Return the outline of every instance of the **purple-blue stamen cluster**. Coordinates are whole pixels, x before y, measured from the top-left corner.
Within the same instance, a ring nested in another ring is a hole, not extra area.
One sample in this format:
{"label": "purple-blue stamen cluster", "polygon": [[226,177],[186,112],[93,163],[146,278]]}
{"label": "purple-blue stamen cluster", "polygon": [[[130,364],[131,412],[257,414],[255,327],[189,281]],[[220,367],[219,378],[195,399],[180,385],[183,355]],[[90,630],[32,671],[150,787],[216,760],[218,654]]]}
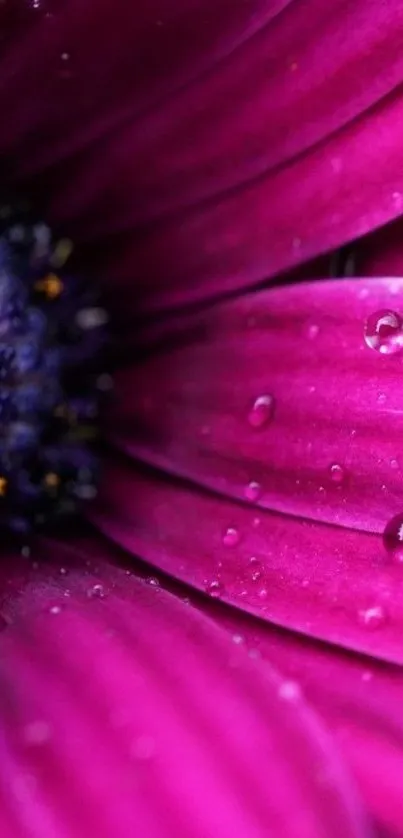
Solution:
{"label": "purple-blue stamen cluster", "polygon": [[76,512],[82,501],[95,497],[98,477],[98,458],[96,452],[98,405],[105,376],[99,366],[106,339],[107,315],[93,291],[78,277],[67,272],[66,265],[72,244],[67,240],[56,241],[49,227],[31,217],[28,212],[4,207],[0,209],[0,525],[11,531],[25,533]]}

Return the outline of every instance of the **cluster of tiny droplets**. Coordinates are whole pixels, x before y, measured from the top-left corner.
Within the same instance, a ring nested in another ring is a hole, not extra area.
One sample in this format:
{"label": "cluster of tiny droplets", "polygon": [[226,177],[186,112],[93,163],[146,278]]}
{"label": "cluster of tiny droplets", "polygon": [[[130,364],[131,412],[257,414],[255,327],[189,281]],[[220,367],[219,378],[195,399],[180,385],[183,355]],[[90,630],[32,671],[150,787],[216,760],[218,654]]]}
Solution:
{"label": "cluster of tiny droplets", "polygon": [[47,224],[37,221],[26,208],[3,206],[0,210],[0,527],[22,534],[69,516],[80,508],[82,501],[95,497],[98,477],[98,458],[96,452],[98,407],[105,376],[99,366],[106,340],[107,314],[88,285],[68,271],[68,260],[73,246],[68,239],[56,240]]}

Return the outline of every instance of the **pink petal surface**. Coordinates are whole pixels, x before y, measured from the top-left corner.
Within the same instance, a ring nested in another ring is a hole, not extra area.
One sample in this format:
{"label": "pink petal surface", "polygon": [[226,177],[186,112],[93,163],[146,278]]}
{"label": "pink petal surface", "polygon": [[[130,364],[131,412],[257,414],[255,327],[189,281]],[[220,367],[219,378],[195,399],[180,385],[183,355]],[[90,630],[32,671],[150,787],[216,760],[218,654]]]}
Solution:
{"label": "pink petal surface", "polygon": [[403,280],[373,279],[300,284],[244,296],[191,316],[148,329],[143,337],[151,350],[142,362],[118,372],[109,420],[109,434],[119,448],[134,457],[244,503],[357,529],[382,532],[389,519],[403,510],[401,442],[403,407],[401,385],[403,354],[385,356],[369,348],[364,341],[365,320],[377,310],[399,309]]}
{"label": "pink petal surface", "polygon": [[263,672],[208,619],[169,594],[103,564],[103,591],[96,594],[90,569],[86,579],[72,572],[67,600],[59,590],[59,600],[35,614],[33,609],[21,616],[1,635],[2,689],[0,693],[2,832],[5,838],[90,835],[113,836],[204,836],[219,833],[224,836],[324,836],[365,836],[369,834],[348,777],[322,727],[303,702],[288,703],[282,693],[282,682],[271,670]]}
{"label": "pink petal surface", "polygon": [[345,758],[352,769],[366,805],[385,835],[402,836],[403,832],[401,805],[403,782],[401,769],[402,759],[403,731],[401,708],[403,699],[403,673],[401,668],[366,657],[343,652],[322,644],[279,631],[268,625],[235,611],[220,607],[216,602],[208,609],[199,602],[199,606],[208,611],[218,624],[229,631],[234,643],[245,648],[250,656],[264,669],[266,662],[279,668],[284,676],[283,693],[292,702],[302,695],[321,716],[335,737]]}
{"label": "pink petal surface", "polygon": [[49,165],[83,147],[157,102],[199,75],[235,49],[287,5],[287,0],[254,0],[253,4],[231,4],[226,0],[203,2],[199,0],[155,0],[129,5],[122,0],[112,3],[107,0],[83,5],[79,0],[16,0],[2,5],[0,19],[2,38],[2,69],[0,89],[0,105],[3,113],[7,113],[0,142],[2,154],[9,153],[13,171],[19,175],[40,165]]}
{"label": "pink petal surface", "polygon": [[101,272],[114,269],[115,295],[131,285],[130,298],[126,298],[127,316],[132,318],[137,313],[192,303],[251,286],[372,230],[402,214],[403,177],[399,176],[401,140],[396,126],[402,123],[403,99],[396,93],[348,126],[283,167],[243,187],[181,213],[130,235],[130,213],[125,213],[123,224],[116,212],[114,228],[121,233],[99,245],[99,237],[111,232],[113,221],[110,216],[88,218],[86,232],[98,239],[96,259]]}
{"label": "pink petal surface", "polygon": [[139,467],[111,462],[101,504],[92,513],[92,518],[99,528],[128,551],[171,576],[275,624],[349,648],[365,652],[393,662],[403,663],[402,635],[403,623],[403,575],[401,565],[394,564],[386,554],[379,536],[253,508],[154,473],[143,473]]}
{"label": "pink petal surface", "polygon": [[[69,167],[64,176],[66,185],[59,203],[63,206],[76,196],[75,182],[77,178],[98,216],[115,227],[126,216],[132,223],[141,222],[236,186],[273,168],[304,150],[355,117],[388,93],[403,80],[403,60],[401,50],[403,10],[395,4],[364,0],[333,3],[331,11],[319,0],[308,3],[292,3],[212,70],[139,118],[135,116],[114,136],[109,135],[94,148],[93,154],[74,162],[75,172]],[[29,157],[25,164],[31,168],[36,158]],[[49,154],[48,148],[38,154]]]}
{"label": "pink petal surface", "polygon": [[[0,96],[1,111],[7,115],[0,140],[6,178],[19,181],[45,196],[46,214],[80,242],[94,241],[87,254],[105,282],[113,276],[113,297],[124,291],[128,317],[139,311],[179,305],[253,284],[364,233],[402,214],[403,179],[399,180],[401,101],[400,5],[395,2],[337,2],[330,15],[317,0],[308,3],[258,2],[243,4],[184,2],[180,5],[156,0],[133,10],[121,2],[83,6],[76,1],[39,0],[28,5],[2,6],[4,42]],[[139,221],[175,209],[186,201],[193,209],[142,229],[135,227]],[[278,169],[279,160],[295,155],[291,164]],[[118,234],[100,243],[100,238],[114,231]],[[210,201],[193,205],[210,194]]]}

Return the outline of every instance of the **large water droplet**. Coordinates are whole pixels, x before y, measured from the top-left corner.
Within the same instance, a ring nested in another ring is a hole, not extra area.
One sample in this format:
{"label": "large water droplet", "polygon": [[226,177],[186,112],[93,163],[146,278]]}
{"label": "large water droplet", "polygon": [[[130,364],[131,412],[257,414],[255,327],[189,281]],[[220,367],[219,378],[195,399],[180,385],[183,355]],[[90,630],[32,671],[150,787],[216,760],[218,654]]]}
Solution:
{"label": "large water droplet", "polygon": [[256,398],[248,414],[248,421],[251,427],[258,429],[265,427],[272,420],[274,409],[274,399],[272,395],[268,394],[264,394]]}
{"label": "large water droplet", "polygon": [[254,481],[250,481],[245,488],[244,492],[246,499],[252,502],[256,502],[261,496],[262,492],[262,488],[259,482]]}
{"label": "large water droplet", "polygon": [[238,530],[234,527],[228,527],[223,537],[223,544],[228,547],[233,547],[238,545],[240,541],[240,535]]}
{"label": "large water droplet", "polygon": [[370,315],[366,323],[365,328],[364,335],[367,346],[382,354],[394,354],[401,351],[403,347],[403,323],[401,317],[395,311],[387,310],[379,310]]}
{"label": "large water droplet", "polygon": [[392,518],[386,525],[383,535],[383,540],[384,546],[390,558],[398,564],[403,563],[403,513],[400,513]]}
{"label": "large water droplet", "polygon": [[345,469],[339,463],[335,463],[331,465],[329,470],[331,479],[335,484],[340,484],[344,482],[345,478]]}
{"label": "large water droplet", "polygon": [[206,583],[205,589],[208,594],[213,598],[218,598],[222,595],[223,591],[223,587],[220,581],[216,579]]}
{"label": "large water droplet", "polygon": [[387,617],[385,609],[382,605],[374,605],[365,609],[359,610],[358,615],[359,623],[369,629],[377,629],[381,627],[385,624]]}

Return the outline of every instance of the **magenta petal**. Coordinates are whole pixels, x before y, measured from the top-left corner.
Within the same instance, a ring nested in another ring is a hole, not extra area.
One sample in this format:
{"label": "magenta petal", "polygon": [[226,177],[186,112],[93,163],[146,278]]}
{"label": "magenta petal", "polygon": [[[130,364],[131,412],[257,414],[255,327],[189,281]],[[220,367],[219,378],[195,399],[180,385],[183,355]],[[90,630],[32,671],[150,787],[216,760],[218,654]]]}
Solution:
{"label": "magenta petal", "polygon": [[401,565],[393,564],[386,555],[379,536],[261,510],[154,473],[146,474],[135,464],[124,466],[110,463],[102,503],[92,513],[95,524],[121,546],[154,566],[216,598],[220,598],[278,625],[399,663],[403,662],[402,634],[403,630],[403,575]]}
{"label": "magenta petal", "polygon": [[[387,94],[403,80],[403,59],[401,49],[403,14],[399,5],[368,0],[333,3],[331,13],[321,0],[311,0],[307,3],[292,3],[270,23],[263,27],[211,71],[138,119],[133,119],[124,130],[98,144],[91,156],[79,164],[79,179],[99,215],[116,227],[116,207],[120,202],[120,218],[125,213],[132,223],[140,222],[212,196],[262,174],[299,154],[357,116]],[[332,178],[342,163],[334,159]]]}
{"label": "magenta petal", "polygon": [[35,617],[24,619],[1,637],[2,687],[0,694],[1,758],[3,835],[8,838],[27,833],[37,838],[58,835],[74,838],[88,835],[159,838],[207,835],[290,838],[350,838],[369,835],[348,780],[324,732],[301,701],[285,702],[280,682],[272,672],[264,673],[210,621],[177,599],[118,572],[101,596],[81,597],[77,594]]}
{"label": "magenta petal", "polygon": [[231,4],[229,13],[228,0],[187,1],[145,0],[133,6],[122,0],[112,3],[107,0],[83,4],[78,0],[16,0],[11,4],[2,4],[0,10],[2,41],[0,96],[1,112],[6,115],[0,140],[0,153],[10,155],[11,171],[18,176],[43,165],[50,165],[93,141],[137,114],[190,81],[230,53],[280,11],[289,0],[255,0],[252,12],[248,4]]}
{"label": "magenta petal", "polygon": [[403,290],[403,280],[317,282],[261,292],[226,303],[143,336],[156,347],[143,362],[116,374],[116,400],[112,405],[109,427],[111,436],[120,448],[137,458],[245,503],[339,525],[381,532],[390,518],[403,511],[401,439],[403,410],[402,355],[384,356],[365,345],[364,329],[367,318],[378,310],[399,308],[399,295]]}
{"label": "magenta petal", "polygon": [[403,673],[399,667],[382,663],[373,659],[348,653],[277,630],[266,624],[230,610],[219,608],[215,602],[213,607],[206,609],[219,624],[230,632],[234,642],[243,646],[252,658],[259,661],[263,669],[266,662],[279,668],[286,680],[282,690],[291,698],[301,693],[308,702],[322,717],[336,738],[343,755],[353,772],[368,809],[381,828],[381,835],[402,836],[403,824],[401,801],[403,792],[402,761],[403,723],[401,710],[403,701]]}

